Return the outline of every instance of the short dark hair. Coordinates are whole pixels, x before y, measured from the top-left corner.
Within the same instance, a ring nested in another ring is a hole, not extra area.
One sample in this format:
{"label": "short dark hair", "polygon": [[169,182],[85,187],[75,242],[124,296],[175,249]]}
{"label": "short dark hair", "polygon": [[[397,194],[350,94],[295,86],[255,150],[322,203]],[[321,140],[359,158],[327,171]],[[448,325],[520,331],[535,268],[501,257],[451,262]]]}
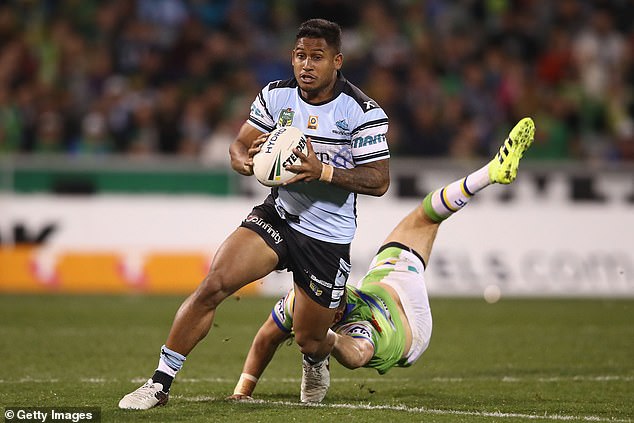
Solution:
{"label": "short dark hair", "polygon": [[341,28],[337,23],[323,19],[316,18],[308,20],[302,23],[299,28],[296,37],[296,41],[302,38],[322,38],[326,41],[327,45],[334,48],[338,54],[341,50]]}

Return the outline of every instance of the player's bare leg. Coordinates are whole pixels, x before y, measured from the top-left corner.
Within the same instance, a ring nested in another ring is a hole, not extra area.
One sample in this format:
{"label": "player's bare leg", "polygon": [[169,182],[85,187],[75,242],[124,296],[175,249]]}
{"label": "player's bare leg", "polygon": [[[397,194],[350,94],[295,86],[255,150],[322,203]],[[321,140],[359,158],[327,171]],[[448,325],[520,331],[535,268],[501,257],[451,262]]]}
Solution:
{"label": "player's bare leg", "polygon": [[398,242],[411,248],[419,254],[423,259],[425,263],[428,263],[434,241],[436,237],[440,223],[434,221],[426,214],[422,204],[417,207],[404,218],[398,224],[388,236],[383,243],[384,244],[391,242]]}
{"label": "player's bare leg", "polygon": [[186,299],[177,312],[166,343],[167,347],[184,355],[189,354],[196,344],[207,335],[213,321],[216,307],[227,297],[237,290],[249,283],[268,275],[277,266],[278,258],[276,254],[259,235],[249,229],[239,227],[222,245],[216,253],[207,275],[193,294]]}
{"label": "player's bare leg", "polygon": [[494,183],[511,184],[516,178],[520,160],[533,141],[535,126],[532,118],[524,118],[518,122],[511,131],[496,155],[488,164],[465,177],[435,191],[427,195],[422,203],[399,223],[395,229],[389,234],[384,243],[395,241],[407,245],[419,253],[427,263],[430,255],[432,246],[440,223],[467,205],[474,194]]}
{"label": "player's bare leg", "polygon": [[295,303],[293,321],[293,328],[295,332],[295,340],[304,355],[303,362],[303,372],[300,398],[302,402],[321,402],[325,396],[330,385],[329,362],[329,356],[334,346],[336,335],[329,329],[335,317],[337,310],[324,307],[318,304],[313,300],[299,287],[295,285]]}
{"label": "player's bare leg", "polygon": [[[141,387],[124,397],[119,403],[119,408],[132,409],[147,409],[167,403],[170,386],[176,374],[182,366],[186,356],[209,331],[213,322],[216,307],[228,296],[247,284],[268,275],[276,266],[278,261],[276,253],[267,245],[261,237],[251,230],[240,227],[228,237],[217,252],[207,275],[195,291],[183,303],[177,312],[166,342],[162,348],[158,367],[153,376]],[[250,263],[246,267],[243,263]]]}

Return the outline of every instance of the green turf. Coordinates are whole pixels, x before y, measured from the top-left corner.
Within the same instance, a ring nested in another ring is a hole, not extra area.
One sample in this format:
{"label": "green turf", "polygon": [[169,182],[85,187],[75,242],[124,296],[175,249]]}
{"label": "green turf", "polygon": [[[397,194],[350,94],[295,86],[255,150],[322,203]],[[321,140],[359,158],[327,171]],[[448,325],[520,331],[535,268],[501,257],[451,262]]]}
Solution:
{"label": "green turf", "polygon": [[323,406],[308,407],[298,404],[301,369],[297,346],[283,346],[254,393],[260,403],[230,403],[222,399],[231,393],[252,337],[275,301],[261,298],[229,299],[219,310],[213,331],[190,355],[173,388],[169,405],[141,413],[116,409],[118,399],[152,374],[174,313],[182,297],[0,296],[0,406],[93,406],[102,408],[102,421],[217,422],[329,421],[364,422],[424,421],[430,422],[629,421],[634,417],[634,300],[503,300],[492,306],[479,299],[431,299],[435,325],[431,345],[421,361],[409,369],[395,369],[382,376],[369,369],[351,371],[332,364],[332,387]]}

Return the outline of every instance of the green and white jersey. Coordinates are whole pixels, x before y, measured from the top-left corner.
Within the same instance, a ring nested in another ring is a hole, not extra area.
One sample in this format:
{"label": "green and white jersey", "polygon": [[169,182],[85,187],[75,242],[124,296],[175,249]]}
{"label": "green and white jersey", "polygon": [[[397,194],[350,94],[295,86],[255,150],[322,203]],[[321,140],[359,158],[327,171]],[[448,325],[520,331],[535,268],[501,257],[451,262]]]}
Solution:
{"label": "green and white jersey", "polygon": [[[407,361],[402,358],[406,342],[404,329],[396,305],[387,291],[376,284],[364,285],[362,289],[347,286],[347,304],[343,319],[332,328],[337,333],[367,340],[374,345],[374,355],[365,367],[374,368],[382,375],[394,366],[408,367]],[[295,291],[291,289],[287,295],[278,301],[271,314],[273,319],[281,330],[288,333],[292,332]]]}

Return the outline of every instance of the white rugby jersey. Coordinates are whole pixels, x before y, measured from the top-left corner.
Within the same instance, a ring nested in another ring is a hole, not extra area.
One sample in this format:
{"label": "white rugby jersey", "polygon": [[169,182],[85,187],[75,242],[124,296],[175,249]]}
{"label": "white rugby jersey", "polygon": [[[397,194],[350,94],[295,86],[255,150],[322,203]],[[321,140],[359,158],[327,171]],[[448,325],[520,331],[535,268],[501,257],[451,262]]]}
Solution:
{"label": "white rugby jersey", "polygon": [[[388,119],[384,111],[369,97],[338,73],[334,98],[326,102],[311,104],[302,98],[295,78],[272,82],[262,89],[252,104],[248,122],[261,132],[270,132],[281,126],[296,126],[310,138],[316,155],[322,162],[338,168],[349,169],[359,165],[390,157],[386,135],[388,128]],[[299,220],[286,219],[292,228],[310,237],[324,241],[343,244],[352,242],[356,228],[356,194],[330,184],[314,181],[309,183],[298,183],[272,189],[277,206],[283,208],[284,213],[299,216]]]}

